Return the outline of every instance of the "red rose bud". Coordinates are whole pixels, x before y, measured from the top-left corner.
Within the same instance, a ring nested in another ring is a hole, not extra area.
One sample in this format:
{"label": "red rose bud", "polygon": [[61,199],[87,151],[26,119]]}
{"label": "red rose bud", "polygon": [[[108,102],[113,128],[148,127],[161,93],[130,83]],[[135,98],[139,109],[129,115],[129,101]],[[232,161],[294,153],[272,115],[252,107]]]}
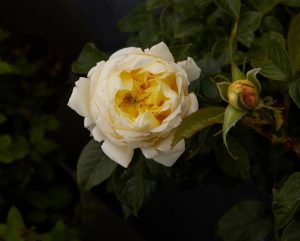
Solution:
{"label": "red rose bud", "polygon": [[251,81],[247,80],[238,80],[236,81],[235,81],[229,86],[227,94],[229,104],[236,108],[236,109],[243,110],[253,110],[257,105],[259,97],[259,93],[257,88]]}

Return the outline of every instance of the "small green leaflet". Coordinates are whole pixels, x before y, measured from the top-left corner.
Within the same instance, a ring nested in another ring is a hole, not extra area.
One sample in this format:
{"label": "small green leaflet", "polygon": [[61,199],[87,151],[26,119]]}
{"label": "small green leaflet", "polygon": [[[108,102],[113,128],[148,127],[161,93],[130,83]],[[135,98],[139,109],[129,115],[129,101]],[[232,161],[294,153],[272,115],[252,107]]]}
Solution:
{"label": "small green leaflet", "polygon": [[[300,30],[299,32],[300,26],[300,13],[293,18],[293,19],[290,25],[290,26],[287,39],[287,43],[289,54],[290,59],[294,74],[296,71],[300,71]],[[299,5],[300,7],[300,2]]]}
{"label": "small green leaflet", "polygon": [[238,19],[240,12],[241,4],[241,0],[215,0],[215,3],[223,10],[228,14],[232,16],[236,19]]}
{"label": "small green leaflet", "polygon": [[223,115],[225,110],[223,107],[219,107],[215,106],[216,107],[208,107],[200,109],[198,111],[193,113],[186,118],[185,118],[181,124],[176,130],[172,144],[173,148],[181,139],[185,138],[189,138],[197,132],[211,125],[219,123],[221,124],[223,121]]}

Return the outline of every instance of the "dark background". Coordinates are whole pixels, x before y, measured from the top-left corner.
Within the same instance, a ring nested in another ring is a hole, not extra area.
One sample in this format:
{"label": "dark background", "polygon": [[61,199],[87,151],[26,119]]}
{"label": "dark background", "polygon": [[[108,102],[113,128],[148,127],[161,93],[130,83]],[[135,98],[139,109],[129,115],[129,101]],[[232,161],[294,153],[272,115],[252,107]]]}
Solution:
{"label": "dark background", "polygon": [[[223,213],[236,203],[244,199],[251,198],[260,199],[260,194],[250,182],[236,187],[232,190],[222,190],[215,186],[200,186],[186,190],[182,190],[172,183],[163,183],[158,189],[153,200],[141,211],[139,219],[132,219],[125,221],[119,209],[114,207],[115,203],[111,204],[107,198],[87,194],[87,198],[96,199],[102,205],[96,216],[86,221],[85,228],[87,240],[91,241],[110,240],[161,240],[212,241],[218,240],[215,236],[216,225],[217,221]],[[0,0],[0,26],[5,30],[21,38],[28,35],[39,37],[61,52],[68,65],[76,58],[85,42],[89,41],[93,42],[103,51],[110,53],[126,45],[127,35],[118,31],[116,24],[124,16],[137,4],[144,1],[140,0],[27,0],[12,0],[6,1]],[[65,106],[70,95],[71,87],[64,95],[57,113],[63,125],[63,143],[71,162],[75,163],[81,149],[89,138],[89,132],[83,128],[83,120],[74,112]],[[78,78],[71,73],[68,80],[71,84]]]}

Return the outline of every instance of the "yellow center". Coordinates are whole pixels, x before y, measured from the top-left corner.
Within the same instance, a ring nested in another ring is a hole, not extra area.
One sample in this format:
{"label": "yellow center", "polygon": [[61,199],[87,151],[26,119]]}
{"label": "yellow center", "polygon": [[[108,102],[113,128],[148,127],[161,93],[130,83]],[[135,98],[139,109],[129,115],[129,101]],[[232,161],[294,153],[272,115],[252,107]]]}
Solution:
{"label": "yellow center", "polygon": [[171,74],[165,78],[162,78],[160,74],[155,75],[145,70],[141,69],[137,69],[130,72],[126,72],[124,71],[120,74],[120,78],[123,84],[128,84],[128,83],[132,86],[131,90],[124,89],[117,91],[114,101],[116,107],[129,119],[133,121],[142,113],[146,112],[151,113],[160,123],[171,113],[170,109],[162,111],[162,106],[168,99],[163,93],[163,85],[165,84],[173,90],[177,92],[176,79],[175,73]]}

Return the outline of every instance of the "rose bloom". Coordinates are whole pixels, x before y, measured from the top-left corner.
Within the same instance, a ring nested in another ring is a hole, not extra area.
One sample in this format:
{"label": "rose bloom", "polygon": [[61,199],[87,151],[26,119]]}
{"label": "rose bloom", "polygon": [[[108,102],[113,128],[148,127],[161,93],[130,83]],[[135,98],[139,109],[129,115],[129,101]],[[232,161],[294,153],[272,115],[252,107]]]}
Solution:
{"label": "rose bloom", "polygon": [[84,117],[84,126],[89,129],[94,139],[99,142],[104,141],[101,147],[104,153],[111,159],[124,167],[128,167],[136,148],[140,148],[144,156],[166,166],[172,166],[185,149],[185,144],[183,139],[172,149],[171,145],[175,128],[181,123],[183,118],[198,109],[198,102],[196,97],[193,93],[189,94],[188,89],[189,82],[200,77],[200,69],[192,58],[176,63],[166,44],[162,42],[146,50],[133,47],[124,48],[112,54],[108,60],[100,62],[90,70],[86,78],[80,78],[76,83],[67,105]]}

